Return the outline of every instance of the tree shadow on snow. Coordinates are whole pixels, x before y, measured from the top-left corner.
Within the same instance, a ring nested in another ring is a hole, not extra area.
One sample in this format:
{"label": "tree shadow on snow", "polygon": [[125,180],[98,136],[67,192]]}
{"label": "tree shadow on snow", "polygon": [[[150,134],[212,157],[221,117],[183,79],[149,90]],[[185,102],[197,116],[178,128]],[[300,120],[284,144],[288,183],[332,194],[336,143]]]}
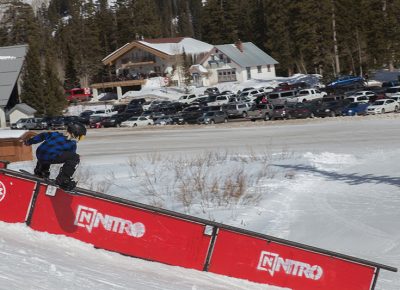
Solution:
{"label": "tree shadow on snow", "polygon": [[333,172],[333,171],[320,170],[312,166],[300,165],[273,165],[275,166],[293,170],[300,171],[308,172],[321,175],[330,180],[341,181],[345,182],[351,185],[357,185],[366,183],[377,184],[387,184],[396,186],[400,186],[400,177],[393,177],[385,175],[377,176],[379,175],[367,174],[362,175],[355,173],[349,173],[351,174]]}

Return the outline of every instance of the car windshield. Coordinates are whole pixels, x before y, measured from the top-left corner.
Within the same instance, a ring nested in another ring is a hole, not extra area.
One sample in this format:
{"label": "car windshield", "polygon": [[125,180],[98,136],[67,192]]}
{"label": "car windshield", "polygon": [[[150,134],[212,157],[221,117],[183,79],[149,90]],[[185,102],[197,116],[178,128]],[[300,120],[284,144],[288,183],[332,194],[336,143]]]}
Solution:
{"label": "car windshield", "polygon": [[129,118],[129,121],[137,121],[138,119],[138,117],[133,117]]}
{"label": "car windshield", "polygon": [[270,99],[278,99],[279,98],[279,94],[269,94],[268,97]]}
{"label": "car windshield", "polygon": [[372,104],[376,106],[383,105],[384,105],[384,101],[376,101]]}
{"label": "car windshield", "polygon": [[358,103],[354,102],[356,103],[352,103],[347,107],[352,108],[354,108],[358,106],[359,106],[360,103]]}
{"label": "car windshield", "polygon": [[396,93],[400,91],[400,88],[396,87],[394,88],[388,88],[386,92],[389,93]]}
{"label": "car windshield", "polygon": [[273,108],[276,110],[280,110],[285,108],[285,106],[281,105],[277,105]]}

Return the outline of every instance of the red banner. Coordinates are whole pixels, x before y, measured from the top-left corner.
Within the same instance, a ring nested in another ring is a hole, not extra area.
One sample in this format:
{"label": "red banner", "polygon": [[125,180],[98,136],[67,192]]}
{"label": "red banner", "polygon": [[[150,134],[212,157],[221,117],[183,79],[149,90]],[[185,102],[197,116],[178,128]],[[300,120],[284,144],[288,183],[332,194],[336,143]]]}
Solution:
{"label": "red banner", "polygon": [[33,181],[12,177],[0,173],[0,220],[5,222],[14,223],[21,223],[26,221],[27,216],[32,199],[34,190],[36,183]]}
{"label": "red banner", "polygon": [[58,190],[54,197],[45,195],[46,186],[42,186],[37,199],[35,209],[30,226],[34,229],[51,233],[67,235],[92,244],[97,247],[141,258],[184,267],[202,270],[204,265],[211,238],[210,236],[204,234],[205,225],[191,221],[165,215],[155,212],[90,196],[74,195]]}
{"label": "red banner", "polygon": [[289,288],[295,290],[316,290],[320,289],[339,290],[369,290],[373,282],[375,267],[368,266],[326,255],[267,240],[230,231],[220,228],[211,261],[209,271],[219,274],[246,279],[251,281]]}

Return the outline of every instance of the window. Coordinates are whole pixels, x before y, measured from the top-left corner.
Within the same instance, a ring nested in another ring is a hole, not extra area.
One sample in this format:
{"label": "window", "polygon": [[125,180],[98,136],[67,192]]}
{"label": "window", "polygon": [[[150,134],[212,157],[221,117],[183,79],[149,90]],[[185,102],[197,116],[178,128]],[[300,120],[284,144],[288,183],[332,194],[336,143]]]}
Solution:
{"label": "window", "polygon": [[257,66],[258,73],[262,73],[262,66]]}
{"label": "window", "polygon": [[234,69],[220,69],[222,70],[218,70],[218,82],[223,82],[236,81],[236,70]]}
{"label": "window", "polygon": [[267,71],[270,72],[271,72],[271,68],[270,65],[267,65]]}
{"label": "window", "polygon": [[251,79],[251,68],[250,67],[246,67],[247,75],[247,79]]}
{"label": "window", "polygon": [[228,56],[226,60],[227,63],[231,63],[231,60]]}

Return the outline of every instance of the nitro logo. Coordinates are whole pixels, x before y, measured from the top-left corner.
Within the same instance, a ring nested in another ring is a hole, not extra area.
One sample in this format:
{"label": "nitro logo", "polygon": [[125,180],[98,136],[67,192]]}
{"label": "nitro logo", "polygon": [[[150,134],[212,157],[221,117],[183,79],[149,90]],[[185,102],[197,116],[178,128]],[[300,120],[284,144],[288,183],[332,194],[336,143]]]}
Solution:
{"label": "nitro logo", "polygon": [[5,197],[6,193],[6,189],[4,184],[0,181],[0,203]]}
{"label": "nitro logo", "polygon": [[138,222],[134,223],[128,220],[112,216],[99,213],[96,209],[90,208],[84,206],[78,205],[77,213],[74,224],[75,225],[86,228],[90,234],[94,228],[97,228],[101,225],[105,230],[121,234],[126,234],[133,237],[140,238],[145,234],[145,227],[142,223]]}
{"label": "nitro logo", "polygon": [[257,270],[268,271],[271,276],[273,276],[275,272],[279,272],[283,271],[285,274],[294,276],[303,277],[314,280],[319,280],[324,272],[321,267],[317,265],[312,266],[306,263],[289,259],[285,259],[279,256],[279,254],[263,251],[262,250],[257,268]]}

